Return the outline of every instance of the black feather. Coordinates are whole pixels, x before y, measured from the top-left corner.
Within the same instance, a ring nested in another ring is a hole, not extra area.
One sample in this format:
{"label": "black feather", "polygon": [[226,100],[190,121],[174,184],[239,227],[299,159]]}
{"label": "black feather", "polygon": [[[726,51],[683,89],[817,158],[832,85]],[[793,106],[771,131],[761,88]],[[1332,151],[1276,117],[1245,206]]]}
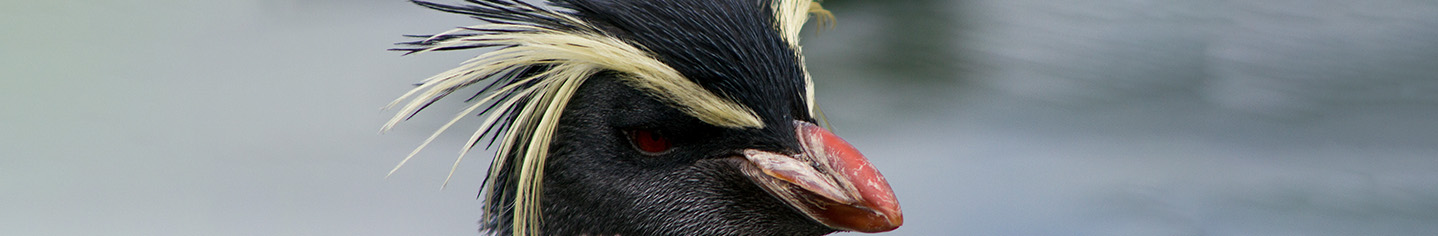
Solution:
{"label": "black feather", "polygon": [[755,110],[768,126],[790,127],[790,120],[814,120],[808,114],[804,93],[804,74],[800,60],[779,33],[769,1],[741,0],[686,1],[682,0],[647,1],[593,0],[561,0],[556,5],[575,10],[576,15],[603,28],[614,35],[648,50],[660,60],[711,92],[725,96]]}
{"label": "black feather", "polygon": [[[490,23],[527,25],[564,32],[589,33],[618,38],[647,52],[705,89],[754,110],[766,126],[762,129],[731,129],[705,124],[619,81],[613,72],[599,73],[585,82],[562,113],[545,170],[543,203],[544,235],[818,235],[835,231],[797,213],[740,175],[727,157],[744,147],[780,151],[797,149],[791,120],[813,121],[804,98],[804,73],[800,58],[778,32],[770,0],[554,0],[548,3],[566,13],[555,13],[518,0],[466,0],[470,5],[448,5],[415,0],[417,5],[445,12],[465,15]],[[487,175],[485,218],[480,222],[482,231],[498,235],[510,235],[519,166],[512,161],[490,165],[495,175]],[[683,147],[661,157],[645,157],[633,152],[620,129],[661,129]],[[443,35],[406,35],[424,40],[398,43],[407,54],[431,50],[451,50],[514,46],[478,43],[434,48],[441,41],[482,34],[513,33],[517,31],[468,28],[470,33]],[[479,114],[499,113],[499,120],[480,134],[490,140],[488,148],[507,130],[534,128],[513,126],[520,112],[516,106],[500,107],[496,100]],[[521,79],[548,70],[551,65],[541,64],[512,68],[482,80],[488,82],[472,99],[496,88],[521,83]],[[567,13],[591,25],[577,25],[563,19]],[[535,94],[517,98],[522,105]],[[520,96],[511,90],[498,97]]]}

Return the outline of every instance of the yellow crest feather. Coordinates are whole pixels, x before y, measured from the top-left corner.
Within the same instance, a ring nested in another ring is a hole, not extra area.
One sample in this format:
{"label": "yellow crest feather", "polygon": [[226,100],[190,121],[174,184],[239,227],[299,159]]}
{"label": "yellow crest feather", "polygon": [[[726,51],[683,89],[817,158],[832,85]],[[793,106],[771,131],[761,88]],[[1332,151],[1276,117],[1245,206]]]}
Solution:
{"label": "yellow crest feather", "polygon": [[[626,84],[651,94],[687,114],[712,125],[734,128],[764,128],[764,122],[749,108],[708,91],[657,59],[644,49],[607,34],[597,27],[569,15],[515,1],[512,5],[484,7],[517,11],[544,20],[543,24],[518,20],[491,20],[489,24],[454,29],[426,38],[412,53],[468,48],[494,48],[457,67],[430,77],[389,104],[386,108],[401,105],[397,114],[382,126],[382,131],[394,128],[397,124],[459,88],[487,81],[499,87],[482,91],[483,96],[448,121],[426,139],[391,170],[391,175],[440,135],[462,119],[477,112],[485,116],[482,125],[462,148],[445,181],[446,185],[463,158],[494,126],[503,126],[495,132],[500,146],[490,169],[488,185],[506,184],[496,182],[502,166],[518,166],[514,174],[514,197],[512,206],[487,205],[487,207],[513,207],[512,229],[515,235],[540,235],[540,203],[545,164],[550,143],[562,112],[572,96],[587,78],[604,71],[615,71]],[[775,13],[776,29],[795,51],[802,64],[802,55],[799,51],[798,34],[810,13],[818,15],[821,22],[832,22],[832,16],[815,2],[804,0],[776,0],[772,6]],[[811,115],[818,109],[813,100],[813,84],[805,71],[806,97]],[[426,7],[462,12],[466,8],[430,4]],[[486,209],[486,220],[496,216],[489,215],[495,209]],[[523,73],[537,66],[540,70]]]}

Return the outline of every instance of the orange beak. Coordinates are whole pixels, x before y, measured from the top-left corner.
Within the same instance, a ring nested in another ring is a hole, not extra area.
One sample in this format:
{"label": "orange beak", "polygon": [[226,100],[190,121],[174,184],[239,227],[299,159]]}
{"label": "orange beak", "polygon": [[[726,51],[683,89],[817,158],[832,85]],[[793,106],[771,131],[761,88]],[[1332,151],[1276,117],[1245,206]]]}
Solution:
{"label": "orange beak", "polygon": [[743,152],[744,156],[752,165],[742,165],[742,171],[768,192],[776,196],[813,219],[833,229],[874,233],[889,231],[902,225],[903,219],[899,204],[887,181],[857,149],[831,132],[809,122],[795,121],[796,129],[803,153],[792,155],[750,149]]}

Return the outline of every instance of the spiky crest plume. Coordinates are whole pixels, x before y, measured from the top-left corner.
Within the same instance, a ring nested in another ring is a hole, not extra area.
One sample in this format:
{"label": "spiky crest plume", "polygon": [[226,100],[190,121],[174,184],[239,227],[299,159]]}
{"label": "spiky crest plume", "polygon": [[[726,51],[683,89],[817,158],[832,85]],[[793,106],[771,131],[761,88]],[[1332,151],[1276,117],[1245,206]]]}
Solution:
{"label": "spiky crest plume", "polygon": [[[834,20],[832,13],[822,8],[819,2],[815,1],[774,1],[771,7],[775,10],[777,27],[783,36],[802,63],[803,59],[802,52],[799,42],[799,34],[809,15],[813,14],[818,20],[819,28],[833,24]],[[805,100],[812,117],[824,117],[814,98],[814,85],[809,73],[805,70],[804,74],[805,90]],[[827,119],[821,119],[825,123],[827,127]]]}
{"label": "spiky crest plume", "polygon": [[[562,111],[573,94],[586,79],[599,73],[616,72],[621,80],[704,122],[717,126],[735,128],[764,128],[764,122],[749,108],[706,90],[656,58],[641,45],[635,45],[569,13],[557,11],[516,0],[466,0],[470,5],[457,6],[415,1],[418,5],[442,11],[473,16],[487,24],[459,28],[433,35],[420,35],[422,40],[400,44],[410,47],[396,49],[410,54],[436,51],[481,48],[494,49],[465,62],[458,67],[425,79],[418,86],[395,100],[387,108],[404,103],[396,115],[381,128],[383,132],[457,90],[477,83],[488,83],[471,99],[472,104],[443,125],[391,170],[391,175],[446,130],[463,118],[473,114],[480,114],[484,121],[462,148],[445,181],[447,183],[465,154],[486,137],[501,141],[484,184],[488,187],[484,222],[499,222],[494,213],[512,209],[510,226],[515,235],[539,234],[541,184],[550,142]],[[826,20],[833,18],[815,2],[807,0],[776,0],[771,5],[775,18],[775,27],[803,61],[798,52],[798,32],[811,12]],[[811,114],[815,112],[812,82],[805,71],[805,99]]]}

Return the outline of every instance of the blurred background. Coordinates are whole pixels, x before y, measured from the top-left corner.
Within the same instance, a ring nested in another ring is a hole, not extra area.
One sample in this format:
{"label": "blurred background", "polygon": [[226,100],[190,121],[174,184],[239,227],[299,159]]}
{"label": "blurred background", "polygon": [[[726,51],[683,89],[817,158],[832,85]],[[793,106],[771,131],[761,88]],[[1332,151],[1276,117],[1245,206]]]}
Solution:
{"label": "blurred background", "polygon": [[[1171,0],[1045,1],[1041,0],[899,1],[829,0],[824,5],[838,16],[837,27],[803,33],[810,69],[818,84],[818,96],[837,132],[861,149],[887,176],[905,208],[906,225],[885,235],[1438,235],[1438,0],[1267,0],[1251,1]],[[454,66],[478,52],[447,52],[404,57],[386,50],[404,34],[435,33],[477,21],[425,9],[397,0],[238,0],[232,1],[126,0],[55,1],[7,0],[0,6],[0,235],[475,235],[481,202],[475,199],[489,153],[472,153],[446,189],[439,188],[465,134],[446,135],[389,179],[384,174],[441,123],[460,102],[451,100],[382,136],[377,129],[392,112],[379,109],[419,80]]]}

